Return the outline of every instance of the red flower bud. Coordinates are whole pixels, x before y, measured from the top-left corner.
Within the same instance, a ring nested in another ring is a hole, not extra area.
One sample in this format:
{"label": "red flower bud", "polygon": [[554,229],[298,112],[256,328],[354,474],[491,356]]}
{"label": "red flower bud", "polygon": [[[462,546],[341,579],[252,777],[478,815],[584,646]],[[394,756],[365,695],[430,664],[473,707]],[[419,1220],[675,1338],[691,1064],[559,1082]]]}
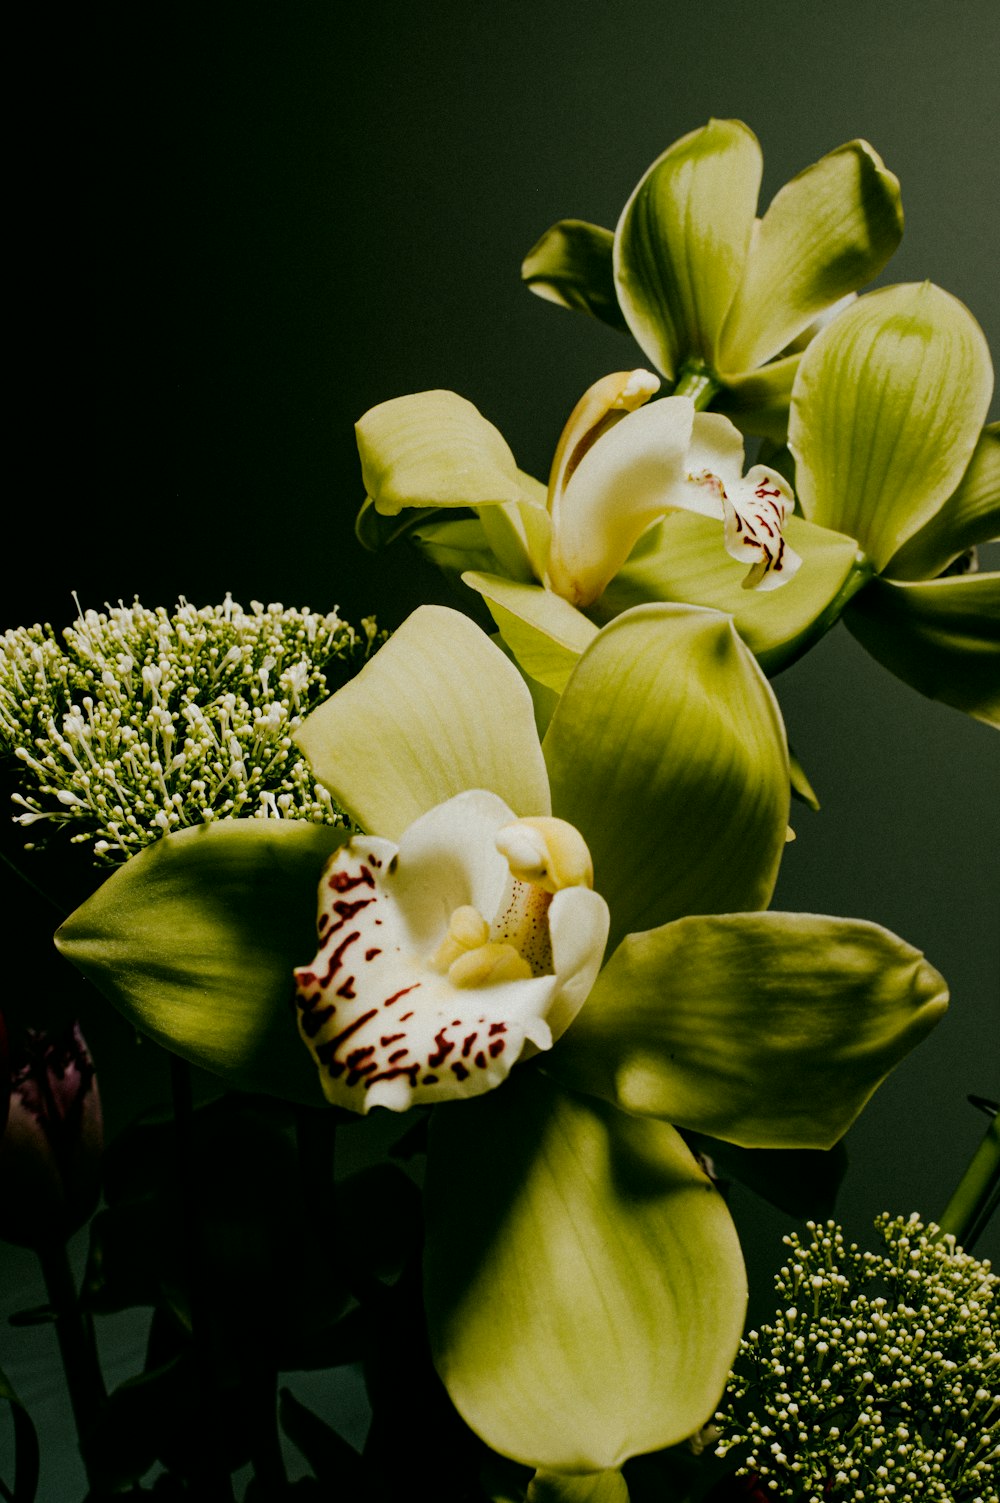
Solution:
{"label": "red flower bud", "polygon": [[103,1141],[101,1107],[93,1062],[76,1022],[53,1036],[27,1029],[19,1045],[12,1039],[7,1072],[10,1097],[7,1124],[0,1143],[0,1239],[36,1249],[54,1241],[63,1241],[89,1218],[96,1204],[100,1186],[100,1158]]}

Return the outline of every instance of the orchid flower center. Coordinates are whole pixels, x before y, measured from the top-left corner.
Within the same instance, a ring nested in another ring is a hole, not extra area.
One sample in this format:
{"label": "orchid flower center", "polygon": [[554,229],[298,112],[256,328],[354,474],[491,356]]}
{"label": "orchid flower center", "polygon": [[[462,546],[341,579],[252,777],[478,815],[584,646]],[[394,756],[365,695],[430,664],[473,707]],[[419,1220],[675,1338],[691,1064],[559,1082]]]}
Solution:
{"label": "orchid flower center", "polygon": [[596,978],[608,933],[608,905],[592,889],[592,862],[582,835],[566,822],[550,817],[515,820],[508,806],[491,793],[470,790],[429,811],[405,831],[398,846],[376,837],[356,836],[332,855],[319,886],[318,951],[312,963],[295,969],[299,1033],[316,1061],[326,1099],[362,1113],[377,1105],[402,1111],[415,1102],[447,1100],[495,1088],[524,1053],[548,1049],[575,1017]]}

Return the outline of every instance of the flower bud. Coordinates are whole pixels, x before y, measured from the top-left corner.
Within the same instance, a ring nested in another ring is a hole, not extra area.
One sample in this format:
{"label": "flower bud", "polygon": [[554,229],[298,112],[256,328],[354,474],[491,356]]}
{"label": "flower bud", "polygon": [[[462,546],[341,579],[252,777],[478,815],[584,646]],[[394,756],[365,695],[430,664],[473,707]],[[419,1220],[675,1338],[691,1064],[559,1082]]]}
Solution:
{"label": "flower bud", "polygon": [[19,1044],[12,1039],[8,1070],[10,1098],[7,1124],[0,1143],[0,1239],[36,1249],[56,1240],[63,1241],[87,1220],[95,1208],[100,1188],[100,1158],[103,1140],[101,1107],[93,1063],[77,1023],[53,1035],[28,1029]]}

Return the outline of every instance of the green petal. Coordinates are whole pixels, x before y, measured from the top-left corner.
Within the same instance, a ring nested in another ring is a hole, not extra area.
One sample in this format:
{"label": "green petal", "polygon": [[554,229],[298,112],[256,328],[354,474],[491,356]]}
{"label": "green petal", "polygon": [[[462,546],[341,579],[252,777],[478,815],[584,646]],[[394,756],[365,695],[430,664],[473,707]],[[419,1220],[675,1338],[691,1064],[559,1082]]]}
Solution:
{"label": "green petal", "polygon": [[682,137],[654,162],[629,198],[615,233],[615,277],[620,305],[632,333],[655,366],[672,380],[685,362],[698,358],[714,368],[720,331],[742,276],[753,227],[762,167],[760,147],[753,133],[742,122],[716,120]]}
{"label": "green petal", "polygon": [[776,443],[784,444],[787,434],[791,393],[801,357],[801,353],[793,353],[749,373],[727,375],[722,389],[713,402],[713,409],[726,415],[744,432],[769,438]]}
{"label": "green petal", "polygon": [[802,356],[790,406],[789,445],[797,459],[796,486],[802,510],[811,521],[857,538],[877,569],[882,569],[906,540],[926,524],[958,486],[976,444],[991,397],[993,378],[988,346],[979,327],[963,304],[930,283],[893,286],[862,297],[823,329]]}
{"label": "green petal", "polygon": [[179,1055],[223,1077],[230,1086],[319,1105],[323,1104],[311,1059],[298,1038],[291,1009],[293,968],[314,952],[317,887],[325,860],[345,839],[349,831],[291,820],[227,820],[164,837],[117,870],[63,925],[56,935],[57,946],[114,1004],[134,1026]]}
{"label": "green petal", "polygon": [[547,505],[547,491],[545,486],[524,472],[518,471],[518,478],[523,498],[515,502],[483,506],[479,514],[481,522],[492,549],[502,567],[513,578],[527,581],[543,578],[547,559],[551,526]]}
{"label": "green petal", "polygon": [[459,507],[520,500],[522,496],[516,462],[501,433],[469,402],[452,391],[436,390],[395,398],[368,410],[355,427],[365,486],[379,513],[393,516],[405,507]]}
{"label": "green petal", "polygon": [[551,1068],[564,1083],[595,1093],[631,1113],[653,1115],[746,1147],[828,1148],[843,1135],[887,1073],[923,1038],[945,1011],[948,993],[942,977],[912,948],[877,924],[805,914],[768,913],[690,918],[626,939],[603,970],[580,1015],[551,1058]]}
{"label": "green petal", "polygon": [[919,692],[964,711],[989,724],[1000,727],[1000,572],[942,578],[924,583],[892,582],[876,579],[851,603],[843,618],[852,633],[879,662]]}
{"label": "green petal", "polygon": [[628,612],[603,629],[583,654],[554,713],[544,744],[555,812],[581,830],[594,858],[595,886],[612,908],[612,946],[629,930],[649,928],[685,913],[765,907],[771,895],[785,839],[789,802],[788,762],[781,716],[766,679],[726,616],[692,607],[650,604]]}
{"label": "green petal", "polygon": [[735,372],[752,370],[780,352],[825,309],[874,278],[899,244],[903,227],[898,181],[866,141],[854,140],[831,152],[780,189],[765,214],[750,249],[743,279],[725,323],[719,357],[720,369]]}
{"label": "green petal", "polygon": [[521,1069],[491,1095],[436,1112],[431,1125],[426,1193],[428,1216],[425,1292],[434,1361],[461,1415],[492,1448],[545,1470],[591,1472],[615,1468],[628,1456],[678,1442],[700,1427],[714,1411],[740,1334],[745,1302],[745,1277],[736,1233],[724,1204],[674,1130],[664,1123],[645,1122],[563,1092],[531,1069]]}
{"label": "green petal", "polygon": [[489,544],[486,533],[478,517],[458,517],[446,516],[440,519],[421,520],[409,534],[414,545],[445,577],[456,589],[461,590],[461,574],[467,570],[495,571],[498,567],[498,561]]}
{"label": "green petal", "polygon": [[635,604],[656,600],[678,601],[731,613],[738,631],[768,673],[774,673],[797,655],[817,631],[817,624],[824,617],[852,577],[859,556],[856,541],[792,516],[786,520],[784,532],[789,546],[802,556],[802,568],[778,590],[763,592],[742,589],[745,567],[723,551],[721,523],[692,514],[678,513],[667,518],[649,535],[601,596],[594,613],[606,620]]}
{"label": "green petal", "polygon": [[540,297],[563,307],[586,312],[617,329],[626,333],[627,327],[618,304],[615,288],[612,262],[614,237],[611,231],[583,221],[570,219],[558,222],[546,231],[522,263],[521,275],[528,287]]}
{"label": "green petal", "polygon": [[307,755],[318,779],[335,793],[339,805],[367,832],[395,841],[418,816],[461,791],[479,788],[498,794],[522,817],[549,812],[547,775],[535,729],[530,695],[516,669],[469,618],[447,607],[426,606],[416,610],[355,678],[309,715],[293,738]]}
{"label": "green petal", "polygon": [[584,1475],[538,1471],[528,1486],[525,1503],[629,1503],[629,1490],[621,1470],[614,1469]]}
{"label": "green petal", "polygon": [[900,580],[930,579],[939,575],[967,549],[1000,536],[1000,423],[987,425],[980,436],[968,467],[957,488],[936,513],[893,557],[886,569],[887,575]]}
{"label": "green petal", "polygon": [[542,586],[517,583],[492,574],[470,572],[463,575],[463,582],[484,597],[502,637],[527,675],[561,694],[581,654],[597,634],[597,628],[575,607]]}

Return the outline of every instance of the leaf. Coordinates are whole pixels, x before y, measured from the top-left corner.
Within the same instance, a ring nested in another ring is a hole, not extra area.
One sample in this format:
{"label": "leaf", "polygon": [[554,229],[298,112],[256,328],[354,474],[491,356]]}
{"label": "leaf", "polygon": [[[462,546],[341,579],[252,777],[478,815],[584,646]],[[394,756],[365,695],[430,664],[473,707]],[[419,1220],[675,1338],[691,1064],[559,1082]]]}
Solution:
{"label": "leaf", "polygon": [[905,542],[927,524],[960,483],[980,434],[992,392],[994,375],[984,334],[963,304],[931,283],[891,286],[860,298],[819,333],[802,356],[790,403],[789,445],[796,458],[796,488],[803,513],[809,520],[858,539],[877,571],[883,569]]}
{"label": "leaf", "polygon": [[760,224],[749,251],[744,276],[724,325],[718,363],[721,371],[748,372],[778,354],[822,312],[870,280],[882,269],[900,242],[903,224],[898,181],[866,141],[856,140],[843,145],[797,175],[776,194]]}
{"label": "leaf", "polygon": [[37,1492],[40,1464],[40,1452],[36,1429],[27,1410],[4,1372],[0,1368],[0,1399],[6,1400],[11,1406],[14,1440],[14,1477],[12,1489],[0,1480],[0,1487],[11,1503],[33,1503]]}
{"label": "leaf", "polygon": [[327,1423],[302,1404],[288,1388],[280,1389],[278,1412],[280,1427],[308,1462],[317,1480],[337,1496],[368,1503],[374,1496],[370,1489],[363,1462],[357,1451]]}
{"label": "leaf", "polygon": [[763,907],[769,901],[785,841],[789,803],[789,778],[783,724],[768,683],[726,616],[695,607],[650,604],[625,613],[602,630],[582,656],[553,715],[544,743],[551,781],[554,812],[580,829],[593,855],[596,887],[612,909],[612,947],[630,930],[649,928],[685,913]]}
{"label": "leaf", "polygon": [[962,710],[988,724],[1000,727],[1000,572],[935,579],[922,584],[875,579],[851,604],[843,617],[850,631],[878,661],[920,693]]}
{"label": "leaf", "polygon": [[736,1234],[725,1207],[672,1127],[645,1122],[564,1092],[526,1067],[494,1093],[434,1113],[428,1169],[425,1298],[435,1364],[463,1418],[494,1450],[547,1471],[600,1471],[617,1467],[627,1456],[681,1440],[702,1425],[715,1408],[742,1328],[746,1282]]}
{"label": "leaf", "polygon": [[614,262],[618,299],[629,328],[655,367],[672,380],[685,362],[698,358],[714,369],[722,326],[742,277],[753,228],[762,167],[761,150],[752,132],[739,121],[716,120],[680,138],[650,166],[626,204],[615,233]]}
{"label": "leaf", "polygon": [[444,607],[426,606],[415,611],[360,673],[309,716],[295,735],[318,777],[335,795],[338,802],[367,832],[395,841],[416,818],[459,792],[480,788],[496,793],[521,817],[549,812],[549,799],[546,773],[534,726],[530,696],[518,672],[480,629],[460,613]]}
{"label": "leaf", "polygon": [[63,924],[56,936],[57,947],[112,1001],[133,1025],[179,1055],[223,1077],[230,1085],[314,1104],[322,1100],[313,1065],[298,1037],[291,1010],[292,970],[314,953],[316,892],[325,859],[348,837],[347,829],[283,820],[228,820],[166,836],[121,867]]}
{"label": "leaf", "polygon": [[730,613],[740,634],[767,673],[774,673],[797,655],[850,580],[859,555],[855,540],[790,516],[784,525],[787,542],[804,559],[801,569],[778,590],[756,591],[741,588],[746,567],[725,553],[721,523],[708,518],[679,513],[665,519],[647,538],[606,590],[594,611],[600,620],[609,619],[631,606],[654,600],[683,602]]}
{"label": "leaf", "polygon": [[878,924],[806,914],[763,913],[689,917],[647,933],[630,935],[607,963],[572,1029],[556,1047],[546,1066],[566,1085],[598,1095],[627,1112],[664,1118],[686,1128],[747,1147],[829,1148],[844,1134],[886,1075],[939,1021],[947,1006],[946,983],[921,954]]}
{"label": "leaf", "polygon": [[563,307],[586,312],[622,332],[628,332],[616,295],[612,262],[614,237],[611,231],[580,220],[561,220],[549,228],[529,252],[521,267],[522,278],[531,291],[540,297]]}

